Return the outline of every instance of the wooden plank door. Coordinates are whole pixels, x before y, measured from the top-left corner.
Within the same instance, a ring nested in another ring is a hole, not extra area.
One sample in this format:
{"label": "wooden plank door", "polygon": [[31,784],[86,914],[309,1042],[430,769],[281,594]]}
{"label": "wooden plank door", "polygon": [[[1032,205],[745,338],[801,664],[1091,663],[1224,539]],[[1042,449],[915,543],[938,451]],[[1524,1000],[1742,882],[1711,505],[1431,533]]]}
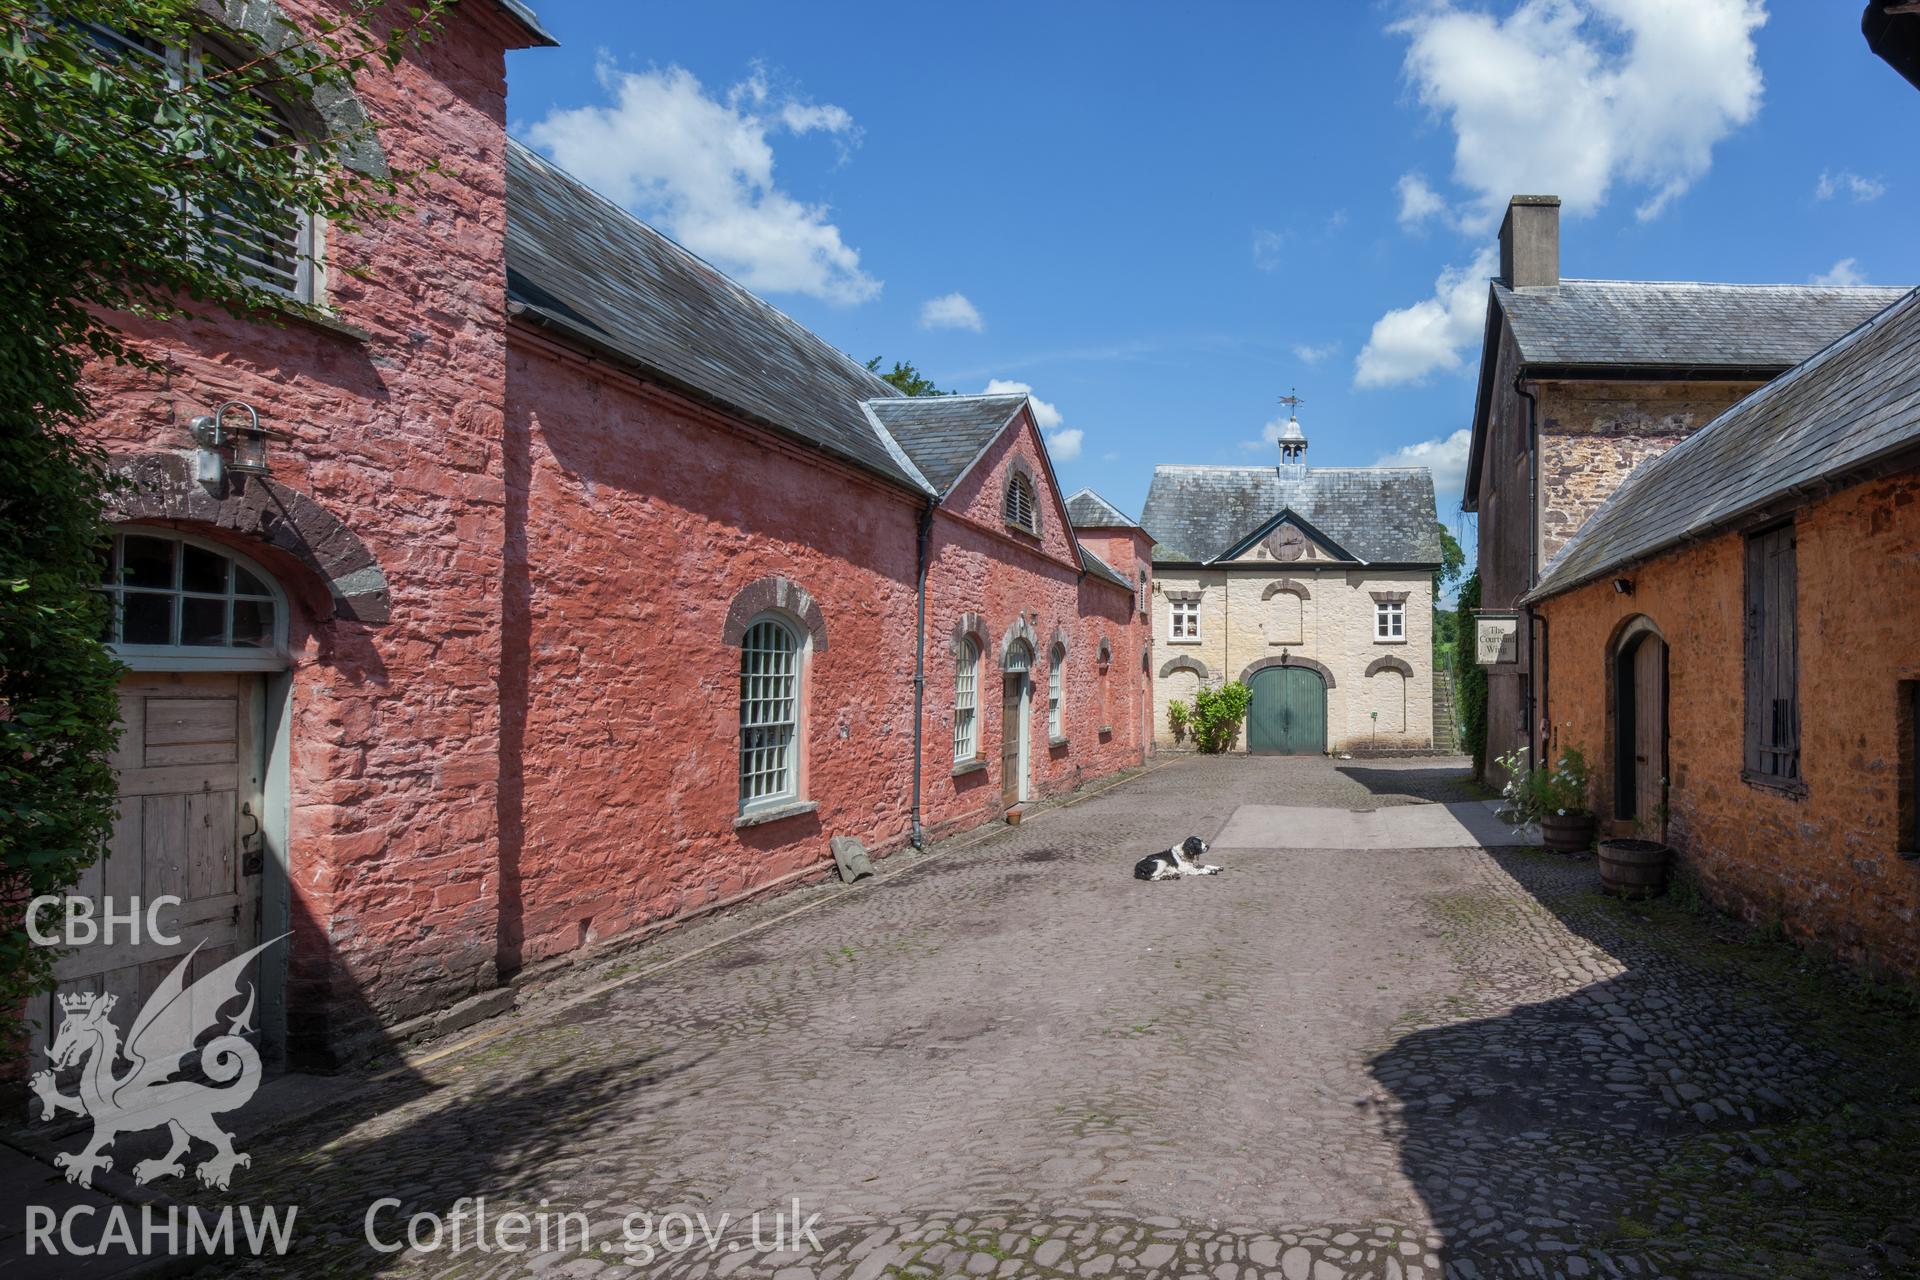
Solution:
{"label": "wooden plank door", "polygon": [[1325,750],[1325,686],[1318,673],[1304,668],[1290,667],[1284,669],[1286,680],[1286,751],[1290,754],[1319,754]]}
{"label": "wooden plank door", "polygon": [[1019,802],[1021,786],[1021,751],[1023,691],[1026,677],[1023,673],[1005,673],[1003,683],[1002,730],[1002,804],[1009,809]]}
{"label": "wooden plank door", "polygon": [[1666,772],[1666,645],[1657,635],[1646,635],[1632,654],[1634,815],[1647,839],[1664,839],[1664,833],[1658,829]]}
{"label": "wooden plank door", "polygon": [[[30,1051],[35,1055],[59,1025],[57,995],[90,990],[119,997],[113,1016],[124,1032],[147,997],[180,959],[201,942],[190,976],[199,977],[257,942],[262,876],[261,808],[263,763],[259,739],[262,691],[259,677],[244,674],[130,674],[120,685],[123,733],[112,761],[119,777],[120,809],[105,856],[84,873],[73,892],[94,899],[96,922],[102,919],[109,898],[116,914],[142,903],[142,922],[137,940],[118,924],[112,942],[74,947],[55,964],[56,990],[36,1000],[29,1016],[38,1024]],[[145,904],[161,896],[178,897],[181,904],[158,913],[162,933],[179,938],[177,945],[159,944],[146,934]]]}

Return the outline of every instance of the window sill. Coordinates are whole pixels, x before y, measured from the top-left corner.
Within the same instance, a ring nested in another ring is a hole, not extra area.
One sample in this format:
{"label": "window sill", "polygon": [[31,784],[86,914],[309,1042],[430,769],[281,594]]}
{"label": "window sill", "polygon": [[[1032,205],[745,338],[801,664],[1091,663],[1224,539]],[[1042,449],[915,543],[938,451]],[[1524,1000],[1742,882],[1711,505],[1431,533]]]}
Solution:
{"label": "window sill", "polygon": [[1188,645],[1197,646],[1203,643],[1201,638],[1196,637],[1194,638],[1169,638],[1166,643],[1172,645]]}
{"label": "window sill", "polygon": [[987,767],[987,760],[981,758],[957,764],[951,769],[951,776],[955,778],[974,773],[984,771]]}
{"label": "window sill", "polygon": [[1037,529],[1029,528],[1007,520],[1004,524],[1006,529],[1012,532],[1029,538],[1038,539],[1039,535]]}
{"label": "window sill", "polygon": [[1804,780],[1792,779],[1784,779],[1743,769],[1740,775],[1742,781],[1755,789],[1777,793],[1796,800],[1805,798],[1809,792]]}
{"label": "window sill", "polygon": [[300,324],[365,344],[372,343],[376,337],[373,333],[340,319],[328,309],[287,299],[271,308],[271,313],[283,321]]}
{"label": "window sill", "polygon": [[741,813],[733,822],[733,829],[738,830],[775,822],[816,812],[819,806],[815,801],[792,801],[750,810]]}
{"label": "window sill", "polygon": [[1376,637],[1374,641],[1375,645],[1403,645],[1407,643],[1406,637],[1389,638]]}
{"label": "window sill", "polygon": [[1902,860],[1908,862],[1920,862],[1920,849],[1915,850],[1899,851],[1896,855]]}
{"label": "window sill", "polygon": [[1111,737],[1114,731],[1112,726],[1108,725],[1102,725],[1098,730],[1098,735],[1103,738],[1107,738]]}
{"label": "window sill", "polygon": [[1051,749],[1064,749],[1070,745],[1070,739],[1066,737],[1058,737],[1050,736],[1048,740],[1048,744]]}

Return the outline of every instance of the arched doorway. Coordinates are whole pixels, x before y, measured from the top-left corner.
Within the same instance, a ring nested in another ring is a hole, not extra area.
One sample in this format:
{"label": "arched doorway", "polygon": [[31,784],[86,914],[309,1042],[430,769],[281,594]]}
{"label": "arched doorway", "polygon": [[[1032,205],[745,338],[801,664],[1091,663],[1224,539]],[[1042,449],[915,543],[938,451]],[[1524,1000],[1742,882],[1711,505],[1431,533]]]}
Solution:
{"label": "arched doorway", "polygon": [[[36,1054],[48,1032],[60,1025],[58,997],[81,992],[113,995],[127,1009],[139,1010],[189,949],[198,947],[193,977],[287,931],[285,715],[289,599],[271,572],[229,546],[170,528],[123,524],[112,539],[99,588],[112,604],[107,640],[127,669],[118,689],[123,732],[112,758],[121,803],[106,855],[85,871],[71,892],[95,902],[95,915],[170,898],[157,912],[159,939],[146,932],[109,946],[77,946],[55,962],[56,985],[33,1012]],[[272,1061],[282,1045],[286,951],[282,946],[249,963],[246,979],[260,998],[252,1025],[265,1037],[262,1055]]]}
{"label": "arched doorway", "polygon": [[1293,754],[1322,754],[1326,748],[1326,682],[1317,670],[1297,665],[1267,666],[1253,673],[1251,681],[1252,697],[1247,720],[1247,749],[1254,753]]}
{"label": "arched doorway", "polygon": [[1667,762],[1667,711],[1668,647],[1653,622],[1643,617],[1629,623],[1616,643],[1613,656],[1614,817],[1636,823],[1648,838],[1663,839]]}
{"label": "arched doorway", "polygon": [[1007,645],[1003,665],[1002,750],[1002,801],[1008,809],[1029,798],[1030,716],[1032,647],[1022,638]]}

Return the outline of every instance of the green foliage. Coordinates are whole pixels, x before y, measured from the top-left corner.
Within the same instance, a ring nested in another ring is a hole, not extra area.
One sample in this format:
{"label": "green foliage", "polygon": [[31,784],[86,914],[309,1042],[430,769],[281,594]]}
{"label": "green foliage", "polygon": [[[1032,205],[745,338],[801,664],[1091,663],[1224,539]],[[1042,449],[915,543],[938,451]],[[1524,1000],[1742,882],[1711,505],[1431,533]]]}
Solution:
{"label": "green foliage", "polygon": [[1243,682],[1233,681],[1216,690],[1203,687],[1195,695],[1190,718],[1195,745],[1203,753],[1216,754],[1226,751],[1234,742],[1251,700],[1251,688]]}
{"label": "green foliage", "polygon": [[1473,757],[1475,777],[1486,778],[1488,685],[1486,670],[1478,664],[1473,643],[1473,613],[1479,606],[1481,595],[1477,573],[1469,573],[1460,585],[1455,616],[1456,643],[1453,648],[1454,709],[1464,751]]}
{"label": "green foliage", "polygon": [[[100,31],[135,33],[154,49],[186,48],[210,23],[196,0],[0,0],[0,315],[0,611],[0,910],[0,1036],[9,1036],[22,998],[48,982],[53,955],[25,938],[22,907],[31,896],[65,890],[99,855],[115,815],[115,778],[106,760],[117,738],[116,663],[104,647],[98,557],[106,539],[102,505],[113,484],[104,454],[75,433],[92,415],[83,374],[88,363],[107,362],[158,372],[161,363],[126,341],[117,327],[129,316],[162,321],[217,311],[272,317],[301,306],[244,280],[241,259],[247,240],[231,229],[283,223],[298,211],[324,216],[336,241],[397,212],[420,171],[370,178],[332,164],[326,149],[365,141],[341,136],[305,148],[279,128],[274,103],[292,106],[349,92],[356,71],[395,64],[437,25],[445,0],[406,10],[398,23],[376,19],[379,6],[358,3],[269,56],[220,32],[232,55],[182,79],[178,61],[131,51]],[[229,234],[215,234],[209,211],[217,211]]]}
{"label": "green foliage", "polygon": [[1169,727],[1176,741],[1185,741],[1189,729],[1190,711],[1186,703],[1180,700],[1170,700],[1168,706],[1168,715]]}
{"label": "green foliage", "polygon": [[1516,822],[1536,822],[1547,816],[1586,816],[1591,814],[1591,769],[1581,748],[1570,744],[1562,749],[1557,760],[1527,770],[1524,750],[1517,748],[1495,761],[1508,779],[1502,793]]}
{"label": "green foliage", "polygon": [[1463,549],[1442,522],[1437,528],[1442,554],[1441,568],[1436,572],[1434,582],[1436,600],[1440,596],[1445,586],[1459,579],[1465,567],[1465,555]]}
{"label": "green foliage", "polygon": [[937,387],[933,381],[925,377],[909,362],[895,361],[890,371],[880,372],[881,356],[876,356],[866,362],[865,367],[908,396],[943,396],[955,393]]}

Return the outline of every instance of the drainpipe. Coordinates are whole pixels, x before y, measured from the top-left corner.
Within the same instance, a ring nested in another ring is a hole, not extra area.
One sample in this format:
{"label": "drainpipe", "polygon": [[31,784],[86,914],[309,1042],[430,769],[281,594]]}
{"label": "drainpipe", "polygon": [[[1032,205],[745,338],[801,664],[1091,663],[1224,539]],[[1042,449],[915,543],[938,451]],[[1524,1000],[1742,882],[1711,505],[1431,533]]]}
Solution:
{"label": "drainpipe", "polygon": [[[1527,591],[1537,584],[1539,571],[1540,517],[1538,406],[1536,393],[1528,390],[1524,378],[1517,374],[1514,381],[1515,393],[1527,401],[1528,495],[1529,499]],[[1524,702],[1528,768],[1537,768],[1535,744],[1535,709],[1538,683],[1534,660],[1533,610],[1530,605],[1525,607],[1529,648],[1526,693]]]}
{"label": "drainpipe", "polygon": [[1530,608],[1529,616],[1530,628],[1529,636],[1531,645],[1532,637],[1531,624],[1537,621],[1539,629],[1538,659],[1539,665],[1539,679],[1537,685],[1540,722],[1549,727],[1541,733],[1541,744],[1543,752],[1547,750],[1550,733],[1550,635],[1549,619],[1546,615],[1532,613]]}
{"label": "drainpipe", "polygon": [[910,843],[917,851],[926,848],[926,841],[922,818],[923,726],[925,682],[926,605],[929,570],[931,527],[939,498],[930,496],[918,520],[916,560],[917,612],[914,690],[912,799]]}

